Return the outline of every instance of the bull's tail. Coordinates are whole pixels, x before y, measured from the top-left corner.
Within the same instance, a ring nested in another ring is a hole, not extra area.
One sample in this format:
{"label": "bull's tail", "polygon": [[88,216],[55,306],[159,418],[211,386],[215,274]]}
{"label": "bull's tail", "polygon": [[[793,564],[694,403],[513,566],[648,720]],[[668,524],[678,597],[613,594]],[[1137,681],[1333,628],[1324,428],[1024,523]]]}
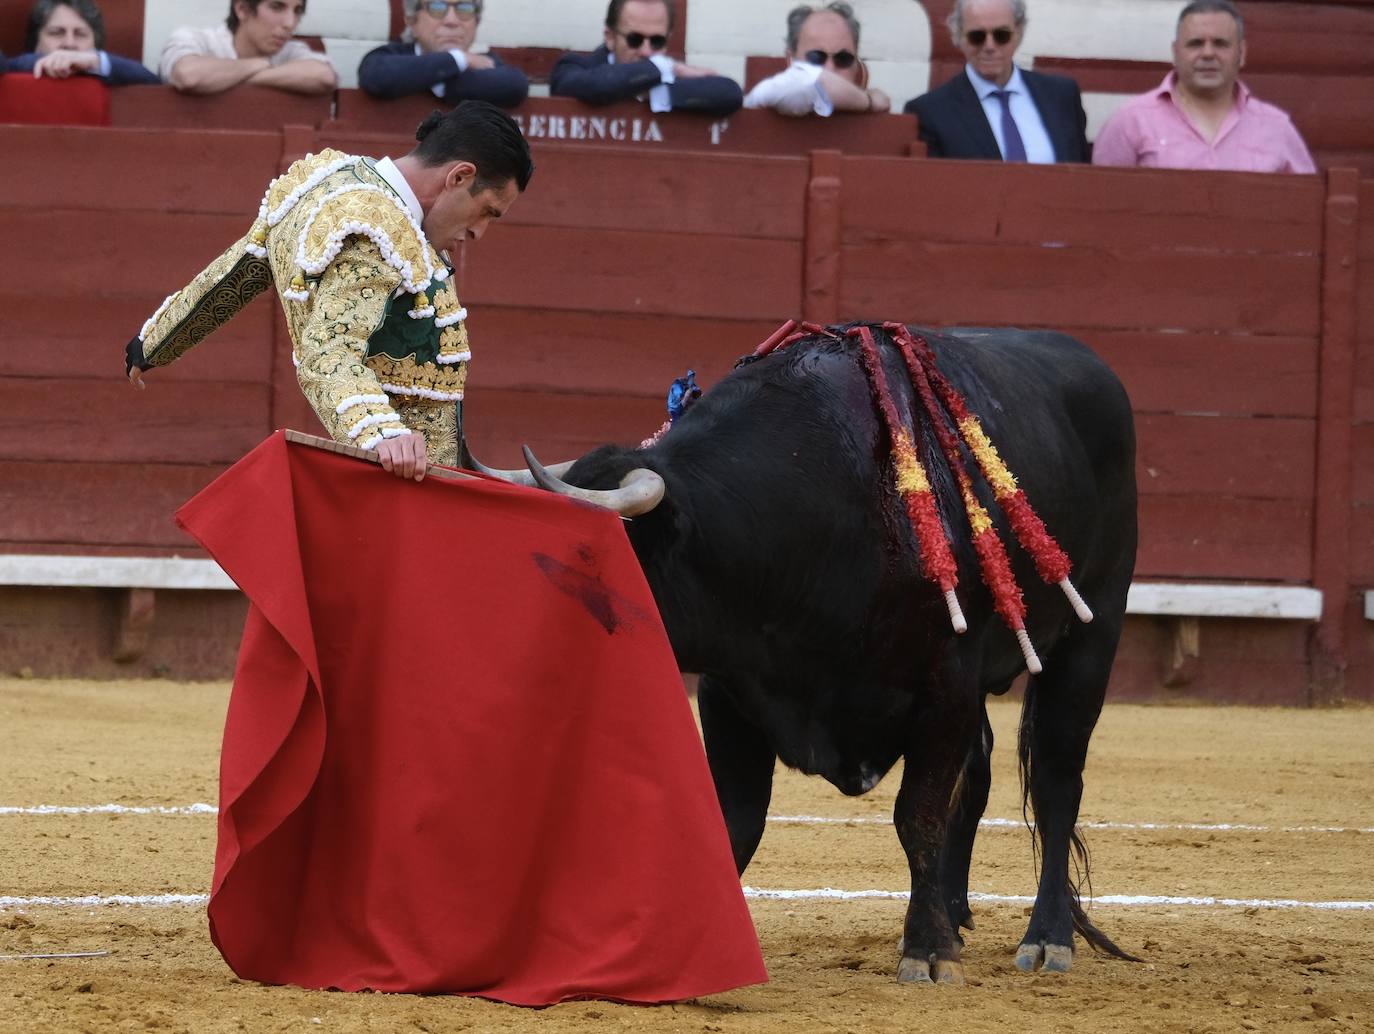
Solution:
{"label": "bull's tail", "polygon": [[[1070,830],[1069,849],[1072,857],[1074,874],[1066,879],[1073,928],[1094,950],[1126,961],[1139,962],[1143,960],[1123,950],[1090,920],[1081,904],[1081,888],[1085,888],[1091,898],[1091,874],[1090,853],[1076,825]],[[1038,823],[1032,820],[1033,804],[1030,797],[1035,761],[1032,745],[1038,698],[1036,687],[1037,679],[1033,676],[1026,685],[1018,736],[1018,756],[1022,793],[1023,817],[1031,833],[1038,878],[1044,855],[1043,833]]]}

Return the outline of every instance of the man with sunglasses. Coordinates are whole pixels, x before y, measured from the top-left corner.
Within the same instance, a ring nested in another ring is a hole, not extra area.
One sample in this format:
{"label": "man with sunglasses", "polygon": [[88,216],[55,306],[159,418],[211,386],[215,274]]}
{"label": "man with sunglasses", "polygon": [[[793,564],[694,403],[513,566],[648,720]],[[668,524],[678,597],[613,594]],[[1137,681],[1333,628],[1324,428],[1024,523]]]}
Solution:
{"label": "man with sunglasses", "polygon": [[782,114],[801,117],[812,113],[825,117],[836,111],[885,112],[890,111],[890,100],[884,91],[864,86],[864,66],[857,56],[860,26],[851,5],[841,0],[833,0],[820,9],[801,4],[788,13],[785,55],[790,63],[787,69],[758,83],[745,98],[744,105],[751,108],[770,107]]}
{"label": "man with sunglasses", "polygon": [[520,70],[502,63],[496,56],[470,53],[483,10],[482,0],[406,0],[406,28],[401,38],[369,52],[363,59],[358,70],[360,88],[374,96],[386,99],[427,92],[452,105],[467,99],[483,100],[507,108],[518,106],[528,94],[528,80]]}
{"label": "man with sunglasses", "polygon": [[601,46],[591,53],[565,53],[558,61],[549,80],[552,95],[573,97],[588,104],[601,105],[647,97],[652,112],[690,111],[724,117],[739,109],[744,99],[739,85],[707,68],[689,65],[671,58],[665,52],[675,20],[675,0],[609,0]]}
{"label": "man with sunglasses", "polygon": [[1078,85],[1068,77],[1033,72],[1016,67],[1012,59],[1023,38],[1027,17],[1024,0],[957,0],[948,21],[954,42],[967,58],[965,69],[945,84],[907,103],[903,111],[919,117],[918,137],[926,143],[928,157],[994,160],[1039,163],[1086,163],[1090,158],[1085,115]]}

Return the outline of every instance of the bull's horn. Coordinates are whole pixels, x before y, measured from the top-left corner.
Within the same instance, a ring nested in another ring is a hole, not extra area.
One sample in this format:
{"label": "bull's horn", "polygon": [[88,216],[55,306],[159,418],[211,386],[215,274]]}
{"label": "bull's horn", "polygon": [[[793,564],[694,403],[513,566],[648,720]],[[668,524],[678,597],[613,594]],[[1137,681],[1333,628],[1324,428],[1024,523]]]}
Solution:
{"label": "bull's horn", "polygon": [[665,493],[665,484],[661,476],[653,470],[641,467],[632,469],[621,479],[620,488],[612,490],[598,490],[576,487],[561,480],[553,471],[542,466],[529,448],[525,445],[523,452],[533,479],[540,487],[556,493],[580,499],[616,511],[625,517],[635,517],[649,512],[660,503]]}
{"label": "bull's horn", "polygon": [[[485,475],[511,483],[528,487],[539,487],[533,474],[527,469],[504,470],[486,467],[469,450],[467,457],[469,468]],[[556,477],[560,477],[568,471],[575,461],[570,460],[553,466],[547,470]]]}

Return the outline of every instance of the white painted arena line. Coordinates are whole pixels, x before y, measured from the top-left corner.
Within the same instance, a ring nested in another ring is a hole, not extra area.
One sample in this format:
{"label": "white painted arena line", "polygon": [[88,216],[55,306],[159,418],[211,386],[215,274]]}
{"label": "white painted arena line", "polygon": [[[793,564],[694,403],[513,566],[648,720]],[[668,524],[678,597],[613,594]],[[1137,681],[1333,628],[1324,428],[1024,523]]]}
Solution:
{"label": "white painted arena line", "polygon": [[[1182,823],[1089,821],[1079,823],[1079,828],[1091,830],[1141,831],[1238,832],[1302,834],[1313,833],[1352,834],[1374,834],[1374,827],[1306,826],[1273,826],[1239,823]],[[218,806],[200,802],[178,806],[136,806],[111,803],[75,806],[54,805],[0,806],[0,816],[115,815],[218,815]],[[890,818],[858,817],[834,817],[803,815],[769,815],[767,822],[780,825],[869,825],[888,826],[892,825]],[[983,818],[979,824],[982,829],[1023,829],[1023,820],[1008,818]]]}
{"label": "white painted arena line", "polygon": [[49,805],[21,806],[0,806],[0,815],[22,815],[35,816],[105,814],[118,815],[218,815],[218,806],[202,803],[195,803],[183,806],[133,806],[110,803],[97,805],[71,806]]}
{"label": "white painted arena line", "polygon": [[204,894],[161,894],[140,896],[129,895],[37,896],[32,897],[0,896],[0,909],[39,907],[152,907],[205,906],[210,898]]}
{"label": "white painted arena line", "polygon": [[[1374,911],[1374,901],[1305,901],[1293,899],[1251,899],[1146,895],[1097,895],[1088,900],[1090,906],[1145,907],[1151,906],[1259,908],[1277,910]],[[746,887],[742,888],[746,898],[773,900],[812,900],[823,899],[846,900],[878,899],[883,900],[908,900],[909,894],[904,891],[868,890],[848,891],[829,888],[798,890],[774,890]],[[1003,895],[969,892],[970,902],[1025,905],[1034,903],[1034,897],[1026,895]]]}
{"label": "white painted arena line", "polygon": [[[1172,831],[1288,833],[1347,833],[1374,834],[1374,827],[1300,826],[1284,826],[1278,827],[1237,823],[1178,823],[1089,821],[1079,823],[1079,829],[1091,829],[1129,831]],[[889,826],[893,823],[889,818],[855,817],[833,817],[798,815],[769,815],[767,822],[783,825],[871,825]],[[1023,820],[1004,818],[983,818],[979,824],[980,828],[988,829],[1026,828]]]}
{"label": "white painted arena line", "polygon": [[[1221,907],[1275,910],[1374,911],[1374,901],[1307,901],[1292,899],[1252,899],[1147,895],[1101,895],[1091,898],[1090,905],[1110,907]],[[162,894],[141,896],[130,895],[38,896],[0,896],[0,909],[19,909],[43,907],[70,908],[137,907],[203,907],[209,902],[208,894]],[[828,888],[789,890],[746,887],[742,890],[746,898],[758,900],[908,900],[908,892],[872,889],[851,891]],[[1033,903],[1034,897],[1023,895],[1003,895],[969,892],[970,901],[994,904],[1024,905]]]}

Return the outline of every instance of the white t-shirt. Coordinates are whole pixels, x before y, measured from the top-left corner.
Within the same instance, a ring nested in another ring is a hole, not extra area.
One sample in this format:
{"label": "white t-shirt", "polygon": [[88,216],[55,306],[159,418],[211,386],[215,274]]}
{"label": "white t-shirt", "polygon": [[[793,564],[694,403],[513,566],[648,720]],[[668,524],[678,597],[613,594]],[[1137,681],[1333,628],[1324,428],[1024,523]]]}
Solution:
{"label": "white t-shirt", "polygon": [[822,67],[798,61],[792,63],[787,69],[756,84],[744,99],[743,105],[747,108],[772,107],[784,115],[801,116],[813,113],[822,116],[830,116],[835,109],[821,82]]}
{"label": "white t-shirt", "polygon": [[[165,43],[160,56],[159,74],[166,81],[170,80],[172,69],[178,61],[187,56],[205,56],[236,60],[239,56],[234,48],[233,35],[224,23],[211,28],[182,27],[174,30]],[[275,67],[291,61],[305,59],[323,61],[332,64],[326,55],[313,51],[305,43],[294,39],[288,41],[278,52],[269,58],[269,64]]]}

